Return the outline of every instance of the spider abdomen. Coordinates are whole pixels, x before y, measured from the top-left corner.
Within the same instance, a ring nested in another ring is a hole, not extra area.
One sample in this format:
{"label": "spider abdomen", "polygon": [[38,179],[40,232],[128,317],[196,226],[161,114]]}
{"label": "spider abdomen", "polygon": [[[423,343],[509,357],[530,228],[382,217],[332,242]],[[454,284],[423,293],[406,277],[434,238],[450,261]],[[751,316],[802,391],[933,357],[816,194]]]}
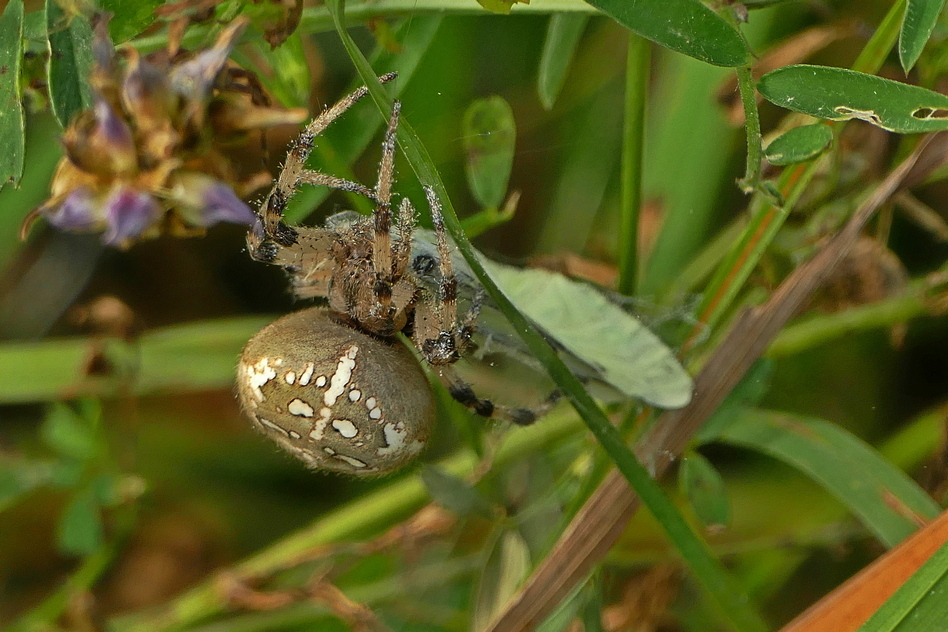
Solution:
{"label": "spider abdomen", "polygon": [[396,470],[417,456],[427,441],[436,410],[429,383],[413,355],[397,340],[387,341],[363,333],[334,320],[325,308],[312,308],[281,317],[257,333],[244,348],[238,369],[238,393],[243,409],[256,427],[286,450],[312,467],[359,475],[379,475]]}

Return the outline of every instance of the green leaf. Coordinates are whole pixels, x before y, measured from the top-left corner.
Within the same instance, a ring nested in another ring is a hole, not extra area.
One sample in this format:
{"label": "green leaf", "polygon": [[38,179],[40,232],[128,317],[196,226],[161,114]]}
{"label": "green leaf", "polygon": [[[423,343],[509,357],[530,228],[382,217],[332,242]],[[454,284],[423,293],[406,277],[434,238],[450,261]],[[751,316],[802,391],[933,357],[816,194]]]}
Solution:
{"label": "green leaf", "polygon": [[95,490],[90,486],[79,491],[70,501],[60,519],[57,529],[57,545],[62,552],[75,555],[85,555],[93,552],[101,545],[104,539],[104,533],[100,507]]}
{"label": "green leaf", "polygon": [[0,189],[8,182],[18,186],[23,173],[25,150],[25,136],[24,113],[21,100],[20,69],[22,54],[24,8],[22,0],[11,0],[0,16]]}
{"label": "green leaf", "polygon": [[127,41],[140,33],[155,21],[154,10],[163,4],[165,0],[98,0],[99,8],[114,14],[109,24],[109,32],[112,39],[116,44]]}
{"label": "green leaf", "polygon": [[697,0],[586,0],[627,28],[643,37],[672,50],[714,65],[730,67],[746,64],[749,58],[748,51],[739,33],[722,18]]}
{"label": "green leaf", "polygon": [[831,128],[824,124],[815,124],[796,127],[784,133],[772,141],[765,150],[765,157],[771,164],[779,166],[793,164],[807,161],[819,155],[832,141],[833,136]]}
{"label": "green leaf", "polygon": [[907,74],[917,61],[937,22],[939,16],[945,5],[946,0],[908,0],[899,36],[899,54],[901,65]]}
{"label": "green leaf", "polygon": [[54,114],[62,126],[66,127],[74,115],[83,110],[91,108],[93,104],[91,89],[88,80],[93,66],[92,47],[93,34],[89,20],[81,15],[68,14],[53,0],[46,0],[46,21],[50,54],[48,82],[51,103]]}
{"label": "green leaf", "polygon": [[498,539],[485,564],[481,575],[473,608],[472,630],[484,630],[493,619],[503,608],[530,571],[530,553],[525,541],[517,531],[504,531]]}
{"label": "green leaf", "polygon": [[588,21],[588,15],[571,15],[565,14],[554,14],[550,19],[540,59],[537,86],[540,101],[545,109],[550,110],[562,88],[579,41]]}
{"label": "green leaf", "polygon": [[789,464],[807,475],[840,500],[887,546],[894,546],[916,530],[918,518],[928,520],[939,514],[940,508],[916,483],[861,440],[835,425],[823,420],[754,409],[735,410],[730,423],[724,427],[718,440],[763,452]]}
{"label": "green leaf", "polygon": [[845,69],[810,65],[795,65],[778,69],[762,76],[757,89],[765,98],[779,106],[822,119],[838,121],[860,119],[887,130],[899,133],[921,133],[948,129],[948,96],[919,87]]}
{"label": "green leaf", "polygon": [[459,516],[464,517],[477,515],[490,519],[494,517],[495,513],[491,505],[481,493],[459,477],[449,474],[441,469],[430,465],[425,465],[421,470],[421,477],[433,500],[440,505]]}
{"label": "green leaf", "polygon": [[730,521],[730,507],[723,480],[720,474],[704,456],[697,452],[691,451],[683,458],[679,472],[679,482],[682,490],[688,499],[697,516],[706,527],[715,528],[722,528],[728,526]]}
{"label": "green leaf", "polygon": [[613,302],[602,292],[588,284],[571,280],[562,275],[544,270],[515,268],[483,259],[482,263],[498,286],[520,311],[553,337],[571,354],[592,366],[603,379],[623,393],[661,408],[679,408],[690,402],[693,386],[692,379],[680,364],[672,350],[637,318]]}
{"label": "green leaf", "polygon": [[97,453],[97,440],[96,431],[92,421],[77,414],[67,405],[58,402],[51,405],[41,428],[42,437],[47,444],[61,455],[80,460],[88,460]]}
{"label": "green leaf", "polygon": [[948,601],[948,544],[943,544],[860,628],[858,632],[924,632],[943,629]]}
{"label": "green leaf", "polygon": [[513,163],[516,129],[513,112],[509,104],[499,95],[472,102],[465,113],[462,125],[462,136],[467,157],[466,166],[467,180],[475,198],[482,207],[499,207],[505,195]]}
{"label": "green leaf", "polygon": [[2,459],[0,463],[0,512],[4,511],[34,490],[53,482],[54,467],[48,462],[14,459]]}

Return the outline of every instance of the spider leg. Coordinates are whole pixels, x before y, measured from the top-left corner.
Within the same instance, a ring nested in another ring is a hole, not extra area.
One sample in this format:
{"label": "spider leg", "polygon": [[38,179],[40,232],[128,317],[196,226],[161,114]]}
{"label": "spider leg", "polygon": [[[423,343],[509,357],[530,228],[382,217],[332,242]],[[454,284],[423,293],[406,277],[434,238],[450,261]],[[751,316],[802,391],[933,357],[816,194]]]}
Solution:
{"label": "spider leg", "polygon": [[510,407],[496,404],[488,399],[478,397],[472,387],[459,376],[452,366],[438,367],[438,374],[452,398],[478,415],[487,418],[501,419],[522,426],[532,425],[540,417],[547,413],[560,399],[560,394],[558,390],[554,391],[539,405],[533,408],[521,407]]}
{"label": "spider leg", "polygon": [[[279,248],[293,245],[297,240],[298,235],[295,230],[284,225],[282,219],[287,204],[301,182],[305,182],[308,176],[304,176],[306,162],[314,146],[315,138],[320,134],[334,121],[368,92],[367,88],[363,86],[319,114],[309,123],[289,150],[285,163],[275,183],[261,204],[258,212],[261,222],[248,236],[248,244],[251,255],[256,259],[269,262],[273,261]],[[396,73],[389,73],[378,78],[383,84],[395,78]]]}
{"label": "spider leg", "polygon": [[448,364],[457,360],[469,345],[475,322],[480,308],[481,298],[475,297],[471,307],[463,322],[458,322],[457,303],[458,284],[454,271],[440,203],[432,188],[425,186],[425,193],[431,212],[438,253],[440,276],[437,300],[434,308],[436,322],[433,332],[430,324],[424,323],[419,332],[421,344],[419,346],[429,364],[438,365]]}
{"label": "spider leg", "polygon": [[361,195],[375,202],[376,197],[375,192],[362,184],[357,182],[348,180],[320,172],[311,170],[304,170],[300,175],[298,183],[329,187],[330,188]]}
{"label": "spider leg", "polygon": [[[394,176],[394,159],[398,118],[400,111],[400,102],[395,101],[382,145],[382,154],[375,191],[377,207],[373,216],[374,222],[373,264],[378,280],[390,281],[392,277],[391,227],[392,223],[391,202],[391,195]],[[386,303],[388,298],[381,294],[379,298]]]}

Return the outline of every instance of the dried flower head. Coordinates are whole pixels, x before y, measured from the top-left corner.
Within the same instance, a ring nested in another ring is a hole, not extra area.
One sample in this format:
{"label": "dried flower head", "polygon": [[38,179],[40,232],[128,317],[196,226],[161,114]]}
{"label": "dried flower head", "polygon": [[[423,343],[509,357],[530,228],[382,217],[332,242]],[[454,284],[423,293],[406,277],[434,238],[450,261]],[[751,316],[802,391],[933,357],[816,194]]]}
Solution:
{"label": "dried flower head", "polygon": [[62,231],[101,231],[106,244],[126,245],[137,239],[168,233],[178,235],[197,234],[218,221],[252,225],[257,216],[240,198],[271,182],[269,174],[239,175],[225,148],[246,139],[248,132],[280,124],[298,124],[306,118],[306,110],[272,108],[252,74],[232,65],[227,59],[247,21],[238,19],[223,30],[213,46],[197,53],[161,51],[142,57],[133,48],[123,52],[122,64],[107,36],[106,20],[98,20],[93,51],[95,63],[90,82],[94,98],[94,107],[77,115],[62,135],[65,154],[54,175],[50,198],[27,218],[24,229],[39,215]]}

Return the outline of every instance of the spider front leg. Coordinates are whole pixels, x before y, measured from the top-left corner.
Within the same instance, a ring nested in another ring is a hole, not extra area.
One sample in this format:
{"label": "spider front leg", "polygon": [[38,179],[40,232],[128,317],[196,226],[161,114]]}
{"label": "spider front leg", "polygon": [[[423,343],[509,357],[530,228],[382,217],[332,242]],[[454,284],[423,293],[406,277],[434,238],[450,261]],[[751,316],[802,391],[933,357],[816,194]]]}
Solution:
{"label": "spider front leg", "polygon": [[[260,221],[248,235],[248,248],[252,257],[263,262],[287,265],[281,260],[280,249],[294,246],[298,242],[299,233],[282,221],[287,204],[301,184],[316,184],[360,194],[375,200],[374,192],[359,183],[305,169],[306,162],[313,149],[316,137],[369,91],[363,86],[322,112],[309,123],[288,151],[287,157],[274,185],[259,207],[258,214]],[[389,73],[378,78],[383,84],[396,78],[396,73]]]}

